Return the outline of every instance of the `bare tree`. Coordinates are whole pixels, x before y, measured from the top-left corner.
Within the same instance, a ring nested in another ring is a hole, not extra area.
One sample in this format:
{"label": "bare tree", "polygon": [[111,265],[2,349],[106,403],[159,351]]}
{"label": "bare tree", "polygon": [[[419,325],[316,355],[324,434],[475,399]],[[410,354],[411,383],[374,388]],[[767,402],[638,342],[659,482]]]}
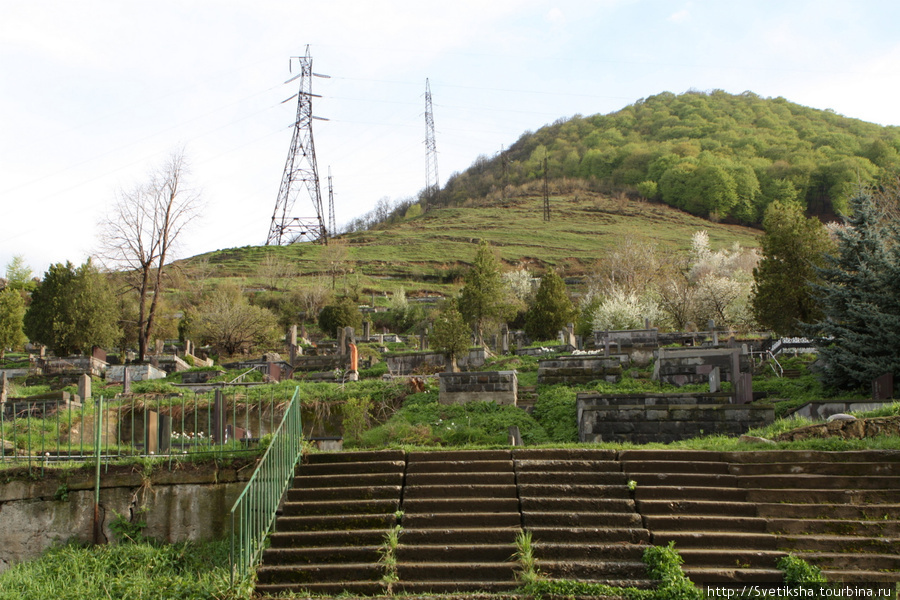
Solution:
{"label": "bare tree", "polygon": [[138,293],[138,341],[139,359],[143,361],[153,334],[165,268],[173,256],[175,247],[186,226],[198,215],[200,206],[199,193],[185,185],[188,170],[183,151],[172,154],[160,168],[151,172],[146,182],[137,185],[129,191],[120,191],[112,209],[101,223],[101,258],[112,266],[125,270],[130,274],[129,287]]}

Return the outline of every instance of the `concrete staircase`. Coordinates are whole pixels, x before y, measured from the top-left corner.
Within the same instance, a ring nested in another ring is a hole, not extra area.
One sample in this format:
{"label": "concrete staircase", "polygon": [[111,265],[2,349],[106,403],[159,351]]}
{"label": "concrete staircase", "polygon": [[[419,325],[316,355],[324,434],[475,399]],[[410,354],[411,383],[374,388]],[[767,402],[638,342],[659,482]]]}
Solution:
{"label": "concrete staircase", "polygon": [[824,574],[832,581],[891,582],[900,580],[900,452],[803,452],[799,451],[728,453],[686,451],[630,450],[619,453],[624,472],[637,483],[634,498],[655,546],[674,541],[685,562],[683,571],[697,584],[720,582],[778,582],[782,575],[775,567],[779,558],[790,552],[823,569]]}
{"label": "concrete staircase", "polygon": [[383,561],[387,533],[400,524],[399,543],[394,550],[396,580],[390,581],[390,591],[414,594],[484,592],[505,594],[517,588],[516,535],[529,530],[538,570],[548,579],[567,579],[639,587],[651,586],[640,558],[648,544],[663,545],[673,540],[685,562],[684,571],[697,584],[721,582],[778,582],[782,576],[774,564],[789,551],[822,568],[831,581],[900,581],[900,452],[761,452],[733,453],[667,450],[519,449],[451,452],[353,452],[307,455],[284,502],[258,574],[258,593],[375,594],[388,590]]}

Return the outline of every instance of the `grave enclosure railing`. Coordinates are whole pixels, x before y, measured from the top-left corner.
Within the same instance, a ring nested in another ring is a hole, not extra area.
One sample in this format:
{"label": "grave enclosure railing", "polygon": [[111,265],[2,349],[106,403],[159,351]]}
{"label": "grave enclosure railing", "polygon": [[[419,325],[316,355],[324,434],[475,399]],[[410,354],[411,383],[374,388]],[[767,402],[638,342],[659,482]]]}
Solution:
{"label": "grave enclosure railing", "polygon": [[242,389],[225,389],[209,393],[160,396],[131,396],[108,399],[98,398],[81,403],[62,400],[11,399],[0,405],[0,467],[29,466],[48,466],[63,462],[94,462],[97,458],[97,432],[99,436],[100,459],[105,462],[143,456],[182,458],[200,454],[217,455],[256,451],[259,439],[275,431],[290,400],[284,390],[261,393]]}

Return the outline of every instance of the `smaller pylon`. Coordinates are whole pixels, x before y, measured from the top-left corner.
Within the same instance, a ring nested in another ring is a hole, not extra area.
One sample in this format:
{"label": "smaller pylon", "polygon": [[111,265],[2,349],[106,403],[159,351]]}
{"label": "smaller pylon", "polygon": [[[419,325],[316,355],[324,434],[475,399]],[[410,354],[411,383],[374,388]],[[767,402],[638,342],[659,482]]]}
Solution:
{"label": "smaller pylon", "polygon": [[438,173],[438,167],[432,99],[429,80],[426,77],[426,84],[425,101],[426,107],[425,112],[426,134],[425,144],[426,148],[426,184],[424,198],[426,203],[431,204],[436,200],[440,186],[440,181]]}

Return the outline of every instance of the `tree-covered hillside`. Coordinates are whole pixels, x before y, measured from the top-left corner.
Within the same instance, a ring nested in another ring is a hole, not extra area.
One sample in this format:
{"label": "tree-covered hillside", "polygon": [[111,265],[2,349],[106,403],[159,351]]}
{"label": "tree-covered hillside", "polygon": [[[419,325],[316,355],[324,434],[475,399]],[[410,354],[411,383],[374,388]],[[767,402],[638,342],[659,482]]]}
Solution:
{"label": "tree-covered hillside", "polygon": [[791,103],[783,98],[762,98],[748,91],[737,96],[717,90],[709,93],[693,92],[677,95],[668,92],[646,98],[611,114],[563,119],[534,133],[526,133],[504,153],[492,158],[482,157],[467,171],[452,176],[437,201],[442,204],[459,204],[471,198],[502,194],[505,186],[517,186],[543,178],[545,161],[549,179],[577,178],[590,180],[599,191],[623,192],[659,200],[699,216],[759,224],[767,205],[776,200],[801,200],[811,214],[828,214],[842,211],[859,184],[878,184],[900,171],[900,127],[886,127]]}

